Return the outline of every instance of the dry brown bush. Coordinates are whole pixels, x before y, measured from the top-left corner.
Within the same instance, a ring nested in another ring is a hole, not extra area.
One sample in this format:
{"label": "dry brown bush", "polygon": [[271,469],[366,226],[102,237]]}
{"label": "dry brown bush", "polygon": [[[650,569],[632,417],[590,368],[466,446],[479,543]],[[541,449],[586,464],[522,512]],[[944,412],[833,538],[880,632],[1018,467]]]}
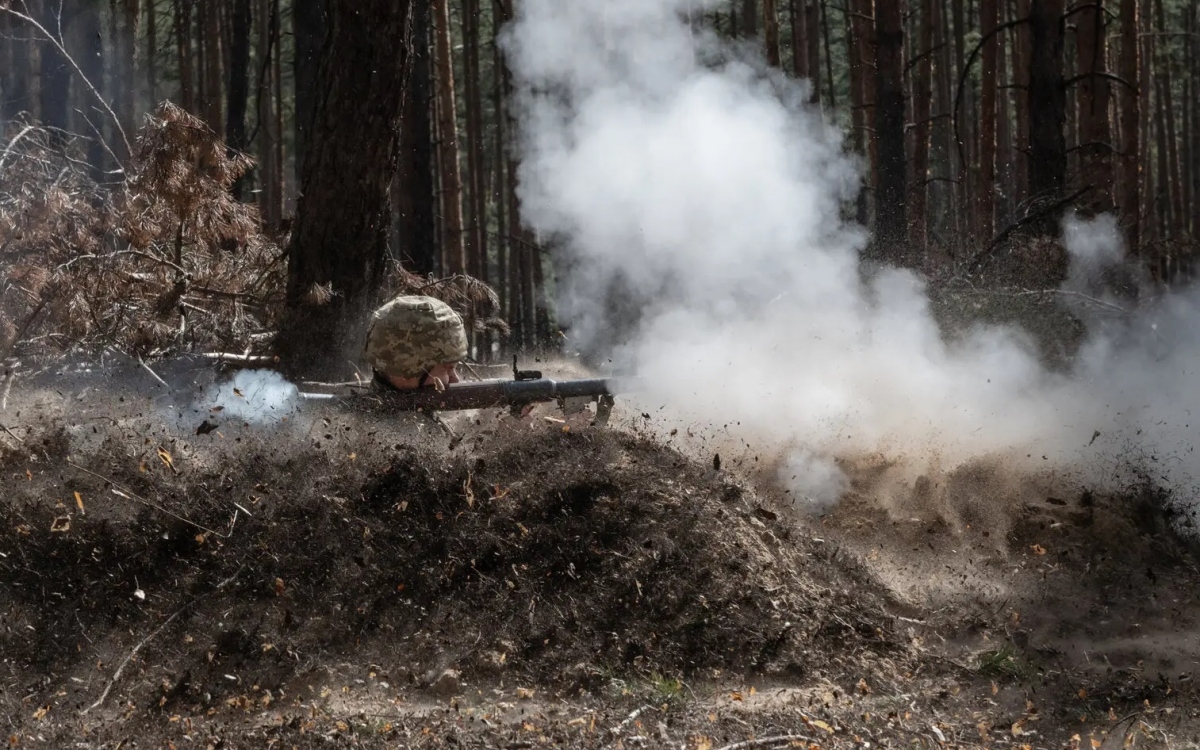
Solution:
{"label": "dry brown bush", "polygon": [[[230,152],[204,122],[166,101],[147,117],[135,140],[133,155],[120,185],[104,187],[97,185],[82,155],[86,144],[31,125],[17,124],[0,141],[0,360],[16,355],[33,358],[113,348],[136,357],[157,358],[189,351],[261,351],[268,346],[284,310],[287,265],[285,256],[286,238],[265,231],[256,206],[235,200],[229,188],[253,165],[247,156]],[[473,327],[505,330],[496,318],[499,302],[492,288],[470,277],[421,278],[395,265],[388,278],[386,293],[417,292],[442,298],[465,314]]]}

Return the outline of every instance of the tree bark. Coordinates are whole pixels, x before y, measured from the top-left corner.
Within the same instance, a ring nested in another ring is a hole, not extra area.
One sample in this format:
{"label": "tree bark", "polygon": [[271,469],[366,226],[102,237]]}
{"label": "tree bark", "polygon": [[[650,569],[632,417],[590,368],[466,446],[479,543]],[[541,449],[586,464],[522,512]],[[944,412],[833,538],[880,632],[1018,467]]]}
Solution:
{"label": "tree bark", "polygon": [[448,275],[461,274],[467,271],[463,228],[462,183],[456,114],[457,110],[455,92],[452,53],[453,40],[450,25],[449,0],[432,0],[436,57],[436,79],[438,150],[443,232],[443,259]]}
{"label": "tree bark", "polygon": [[1030,196],[1054,200],[1060,197],[1065,185],[1067,160],[1064,130],[1065,120],[1065,89],[1062,72],[1063,30],[1063,0],[1031,0],[1031,34],[1032,54],[1029,91],[1030,125]]}
{"label": "tree bark", "polygon": [[907,248],[905,143],[904,130],[905,100],[903,82],[903,26],[900,2],[879,2],[875,9],[875,121],[877,166],[876,221],[876,253],[883,257],[883,248],[888,248],[889,260],[902,264],[911,264],[912,259]]}
{"label": "tree bark", "polygon": [[[118,43],[119,76],[120,84],[115,92],[115,110],[122,127],[127,134],[132,134],[136,128],[137,76],[137,46],[141,13],[140,0],[124,0],[122,4],[123,16],[123,24]],[[123,158],[128,155],[117,152]],[[113,142],[120,142],[119,138]]]}
{"label": "tree bark", "polygon": [[[230,19],[230,63],[228,69],[226,120],[226,141],[231,150],[244,151],[248,147],[246,122],[250,79],[250,57],[252,24],[253,20],[251,0],[232,0],[232,15]],[[242,183],[240,179],[234,188],[235,197],[242,198]]]}
{"label": "tree bark", "polygon": [[757,21],[757,0],[742,0],[741,19],[741,35],[747,38],[754,37],[757,33],[758,24]]}
{"label": "tree bark", "polygon": [[[347,359],[358,361],[366,334],[358,328],[377,300],[386,265],[390,209],[389,190],[398,159],[406,78],[411,59],[410,0],[335,0],[330,4],[331,35],[328,54],[322,56],[316,84],[322,95],[316,101],[296,221],[289,247],[288,312],[278,343],[291,371],[320,376],[339,376]],[[314,287],[325,286],[331,297],[313,294]]]}
{"label": "tree bark", "polygon": [[11,56],[11,62],[4,71],[0,71],[4,96],[3,108],[0,112],[0,118],[10,120],[23,112],[33,116],[36,112],[32,83],[34,79],[32,67],[33,50],[28,42],[30,35],[27,29],[19,28],[20,23],[7,14],[0,14],[5,16],[5,21],[13,33],[5,39]]}
{"label": "tree bark", "polygon": [[146,10],[146,57],[147,83],[149,98],[149,104],[152,110],[158,103],[157,80],[158,76],[157,55],[157,16],[156,3],[152,0],[148,0],[144,3]]}
{"label": "tree bark", "polygon": [[912,211],[909,226],[909,243],[913,252],[923,256],[926,248],[929,183],[929,165],[933,74],[933,14],[936,0],[921,0],[917,53],[920,57],[915,74],[913,104],[913,155],[910,182],[912,186]]}
{"label": "tree bark", "polygon": [[193,62],[191,44],[191,0],[174,0],[174,21],[180,92],[180,105],[186,112],[196,114]]}
{"label": "tree bark", "polygon": [[[1016,27],[1013,49],[1013,68],[1014,82],[1018,87],[1015,99],[1015,115],[1017,151],[1015,159],[1015,187],[1014,200],[1017,205],[1022,204],[1028,196],[1029,175],[1030,119],[1028,90],[1029,82],[1029,67],[1032,56],[1031,33],[1028,23]],[[1017,0],[1017,18],[1026,19],[1030,18],[1030,0]]]}
{"label": "tree bark", "polygon": [[279,201],[275,193],[277,167],[275,163],[275,139],[280,135],[275,132],[275,119],[273,105],[273,73],[272,4],[271,0],[258,0],[257,7],[258,36],[257,45],[257,59],[259,66],[255,73],[257,77],[256,106],[256,152],[258,157],[257,172],[259,205],[262,218],[268,225],[277,226],[282,218],[277,209]]}
{"label": "tree bark", "polygon": [[779,30],[776,0],[763,0],[763,20],[765,52],[768,64],[776,68],[780,68],[780,47]]}
{"label": "tree bark", "polygon": [[998,43],[994,32],[998,22],[997,0],[980,0],[981,33],[990,39],[983,45],[981,67],[981,86],[979,132],[979,171],[980,177],[976,195],[977,200],[976,223],[980,239],[989,242],[994,233],[996,173],[996,135],[998,56]]}
{"label": "tree bark", "polygon": [[302,156],[306,153],[307,135],[311,124],[317,92],[315,84],[322,48],[328,29],[328,0],[293,0],[292,18],[295,49],[293,64],[293,73],[295,81],[294,118],[295,152],[298,156],[296,170],[298,178],[303,174]]}
{"label": "tree bark", "polygon": [[482,280],[487,281],[486,188],[486,181],[484,173],[484,149],[479,46],[480,40],[479,19],[480,13],[479,0],[464,0],[463,11],[464,67],[464,88],[466,120],[467,155],[467,176],[469,184],[469,223],[467,229],[467,246],[468,270],[471,275]]}
{"label": "tree bark", "polygon": [[1083,77],[1079,79],[1079,135],[1082,184],[1092,187],[1086,198],[1086,204],[1092,213],[1102,213],[1112,210],[1111,137],[1109,123],[1109,83],[1103,76],[1107,71],[1105,30],[1103,0],[1090,0],[1090,4],[1084,4],[1076,13],[1076,37],[1077,69]]}
{"label": "tree bark", "polygon": [[[821,72],[820,59],[821,54],[820,19],[820,10],[816,2],[812,0],[804,0],[804,27],[806,31],[806,52],[808,59],[807,66],[808,74],[811,78],[812,88],[810,96],[810,104],[821,105],[821,93],[820,76]],[[829,94],[832,98],[832,86]]]}
{"label": "tree bark", "polygon": [[[1156,79],[1162,93],[1162,100],[1160,110],[1164,126],[1164,140],[1159,144],[1165,148],[1168,170],[1168,188],[1167,195],[1172,213],[1172,221],[1167,230],[1169,234],[1173,234],[1181,228],[1185,211],[1182,199],[1182,181],[1180,173],[1179,147],[1177,137],[1176,109],[1174,105],[1174,81],[1176,74],[1174,60],[1168,49],[1160,55]],[[1154,0],[1158,32],[1165,33],[1170,30],[1166,22],[1162,0]],[[1165,39],[1162,47],[1167,47]]]}
{"label": "tree bark", "polygon": [[[793,56],[793,74],[798,79],[805,79],[809,78],[808,38],[809,30],[806,11],[808,3],[803,0],[789,0],[788,5],[789,13],[791,44]],[[820,89],[815,80],[813,80],[814,89]],[[798,2],[802,7],[797,11]]]}
{"label": "tree bark", "polygon": [[412,4],[411,57],[409,80],[405,97],[395,200],[398,257],[403,267],[411,272],[424,276],[437,273],[440,265],[437,250],[433,147],[431,113],[432,105],[432,48],[430,30],[430,4],[425,1]]}
{"label": "tree bark", "polygon": [[[70,128],[70,87],[72,72],[65,57],[56,46],[49,43],[40,43],[39,113],[42,124],[65,131]],[[45,28],[55,35],[61,27],[63,37],[60,41],[66,44],[74,14],[63,6],[48,2],[43,5],[39,20]],[[59,20],[60,9],[63,16]]]}

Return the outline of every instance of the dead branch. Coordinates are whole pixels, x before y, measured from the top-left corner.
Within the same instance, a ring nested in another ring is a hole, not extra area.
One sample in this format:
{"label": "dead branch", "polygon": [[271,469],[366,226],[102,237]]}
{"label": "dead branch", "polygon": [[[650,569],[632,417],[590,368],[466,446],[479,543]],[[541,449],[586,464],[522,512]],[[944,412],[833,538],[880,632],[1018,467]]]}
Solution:
{"label": "dead branch", "polygon": [[814,740],[809,737],[802,735],[782,735],[748,740],[726,745],[716,750],[742,750],[745,748],[776,744],[781,744],[799,741],[804,742],[810,745],[816,744]]}
{"label": "dead branch", "polygon": [[125,668],[143,647],[159,635],[164,630],[181,614],[201,601],[208,596],[222,589],[238,577],[241,571],[240,567],[231,577],[219,583],[213,590],[196,597],[175,612],[157,628],[136,644],[132,650],[124,658],[96,702],[81,711],[81,715],[85,715],[92,710],[102,705],[113,687],[120,678]]}

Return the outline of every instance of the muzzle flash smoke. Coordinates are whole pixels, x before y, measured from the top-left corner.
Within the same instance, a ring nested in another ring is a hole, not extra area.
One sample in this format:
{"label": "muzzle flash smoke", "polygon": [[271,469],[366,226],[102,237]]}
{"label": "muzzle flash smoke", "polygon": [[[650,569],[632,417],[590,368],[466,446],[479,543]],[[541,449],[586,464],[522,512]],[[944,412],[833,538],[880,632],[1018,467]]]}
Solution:
{"label": "muzzle flash smoke", "polygon": [[[820,503],[833,502],[846,484],[835,459],[883,452],[922,467],[945,469],[986,456],[1086,471],[1088,481],[1103,482],[1111,457],[1136,447],[1148,456],[1179,456],[1155,471],[1176,487],[1188,486],[1196,460],[1190,449],[1189,409],[1200,406],[1200,393],[1189,386],[1200,352],[1200,332],[1183,324],[1196,310],[1194,292],[1168,298],[1117,330],[1095,330],[1069,376],[1047,371],[1020,330],[981,326],[951,342],[942,337],[920,279],[903,270],[885,269],[863,281],[858,264],[865,232],[838,217],[861,183],[858,163],[843,149],[839,134],[804,104],[807,85],[773,73],[749,51],[729,46],[687,20],[718,3],[677,0],[607,0],[596,3],[525,0],[503,41],[518,87],[521,162],[520,195],[524,220],[566,253],[558,310],[582,345],[612,336],[614,317],[607,291],[618,279],[640,322],[622,335],[622,345],[656,393],[646,403],[669,403],[681,421],[738,425],[743,437],[784,447],[783,471],[795,490]],[[1070,283],[1087,284],[1087,269],[1116,260],[1113,223],[1069,224],[1066,235],[1076,270]],[[1154,353],[1134,330],[1147,330],[1150,317],[1157,322]]]}

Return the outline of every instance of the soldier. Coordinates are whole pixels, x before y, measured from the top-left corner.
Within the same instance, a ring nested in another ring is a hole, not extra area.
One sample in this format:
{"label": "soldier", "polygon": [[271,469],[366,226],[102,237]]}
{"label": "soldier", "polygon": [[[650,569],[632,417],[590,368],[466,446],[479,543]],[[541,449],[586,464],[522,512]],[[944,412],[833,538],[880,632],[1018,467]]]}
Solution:
{"label": "soldier", "polygon": [[460,382],[456,366],[468,355],[468,344],[464,325],[459,315],[444,302],[428,296],[404,295],[393,299],[374,312],[370,322],[365,352],[377,383],[401,390],[430,387],[441,390],[450,384]]}

